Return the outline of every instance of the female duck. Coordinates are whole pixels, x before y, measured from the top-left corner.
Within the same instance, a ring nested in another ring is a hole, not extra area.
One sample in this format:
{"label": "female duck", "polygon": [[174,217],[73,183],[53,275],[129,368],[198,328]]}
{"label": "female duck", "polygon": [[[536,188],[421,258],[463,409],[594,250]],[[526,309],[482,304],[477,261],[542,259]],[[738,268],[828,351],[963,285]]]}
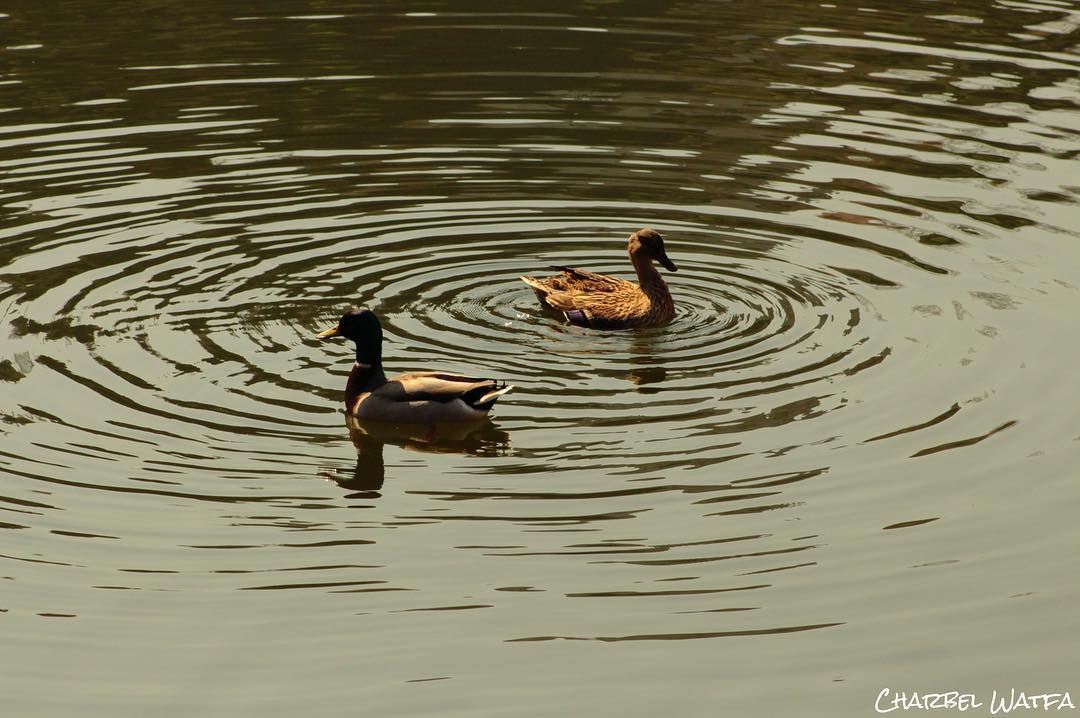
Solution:
{"label": "female duck", "polygon": [[657,261],[670,271],[677,271],[677,266],[667,257],[662,236],[654,230],[645,228],[629,236],[628,251],[638,279],[638,283],[564,266],[555,266],[564,274],[542,279],[522,275],[521,279],[533,289],[542,305],[560,311],[571,324],[587,327],[615,329],[659,325],[671,321],[675,314],[674,304],[668,287],[652,262]]}
{"label": "female duck", "polygon": [[356,343],[356,359],[346,386],[344,400],[347,412],[360,420],[418,424],[433,424],[445,422],[476,421],[486,417],[500,396],[509,391],[513,386],[490,379],[466,377],[435,371],[407,373],[387,378],[382,367],[382,327],[376,315],[367,308],[358,308],[345,313],[336,326],[318,334],[319,338],[341,336]]}

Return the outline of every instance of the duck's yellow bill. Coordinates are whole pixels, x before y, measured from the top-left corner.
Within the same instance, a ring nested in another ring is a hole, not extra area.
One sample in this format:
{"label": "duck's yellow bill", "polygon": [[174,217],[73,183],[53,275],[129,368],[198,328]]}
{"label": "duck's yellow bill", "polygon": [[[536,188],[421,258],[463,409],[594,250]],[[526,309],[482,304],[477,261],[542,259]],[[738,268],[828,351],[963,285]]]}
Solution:
{"label": "duck's yellow bill", "polygon": [[338,327],[335,326],[317,334],[317,338],[327,338],[337,336],[339,335]]}

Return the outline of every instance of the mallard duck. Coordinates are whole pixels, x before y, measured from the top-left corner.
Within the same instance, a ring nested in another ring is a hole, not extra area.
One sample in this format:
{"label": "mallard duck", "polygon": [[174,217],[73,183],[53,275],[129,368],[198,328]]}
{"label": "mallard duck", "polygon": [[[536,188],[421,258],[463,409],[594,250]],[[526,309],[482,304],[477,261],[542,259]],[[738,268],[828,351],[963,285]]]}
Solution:
{"label": "mallard duck", "polygon": [[344,400],[347,412],[360,420],[413,424],[434,424],[442,422],[476,421],[486,417],[498,399],[514,387],[491,379],[467,377],[433,371],[407,373],[387,378],[382,367],[382,327],[376,315],[367,308],[356,308],[345,313],[337,325],[318,334],[319,339],[340,336],[356,343],[356,358],[345,389]]}
{"label": "mallard duck", "polygon": [[645,228],[630,235],[628,245],[629,256],[638,277],[637,283],[565,266],[553,266],[563,274],[541,279],[525,275],[520,278],[533,289],[542,305],[561,312],[569,323],[579,326],[610,329],[649,326],[663,324],[672,320],[675,314],[674,304],[666,283],[653,265],[654,260],[672,272],[677,271],[677,266],[667,257],[662,236],[656,230]]}

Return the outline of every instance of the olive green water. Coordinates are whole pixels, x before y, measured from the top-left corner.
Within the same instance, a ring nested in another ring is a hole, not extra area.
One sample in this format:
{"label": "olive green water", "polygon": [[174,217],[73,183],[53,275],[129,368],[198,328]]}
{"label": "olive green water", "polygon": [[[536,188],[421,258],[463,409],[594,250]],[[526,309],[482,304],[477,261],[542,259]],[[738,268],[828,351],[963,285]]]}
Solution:
{"label": "olive green water", "polygon": [[[14,0],[0,7],[0,681],[6,716],[872,716],[880,690],[977,693],[988,715],[991,691],[1080,692],[1078,636],[1080,255],[1080,4],[1065,1],[847,2],[275,2]],[[498,377],[515,383],[489,424],[457,436],[351,433],[339,408],[351,349],[312,338],[351,304],[370,305],[384,319],[388,370],[445,369]],[[626,234],[644,225],[660,229],[680,272],[667,275],[680,314],[670,326],[634,332],[589,332],[542,314],[519,275],[566,263],[627,276]]]}

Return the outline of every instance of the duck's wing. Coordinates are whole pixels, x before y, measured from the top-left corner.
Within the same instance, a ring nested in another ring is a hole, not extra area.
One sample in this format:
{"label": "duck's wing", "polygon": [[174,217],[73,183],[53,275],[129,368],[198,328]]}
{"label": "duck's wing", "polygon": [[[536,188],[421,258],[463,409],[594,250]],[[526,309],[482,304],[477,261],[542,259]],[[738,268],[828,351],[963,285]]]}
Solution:
{"label": "duck's wing", "polygon": [[581,292],[594,293],[629,292],[636,290],[638,286],[632,282],[601,274],[566,266],[557,265],[550,267],[563,273],[541,279],[526,275],[519,278],[534,289],[541,301],[545,301],[554,293],[577,293]]}
{"label": "duck's wing", "polygon": [[606,292],[617,291],[626,289],[627,285],[634,286],[631,282],[602,274],[567,266],[555,265],[550,268],[563,272],[564,277],[558,278],[563,280],[566,288],[592,292]]}
{"label": "duck's wing", "polygon": [[611,293],[603,291],[586,291],[571,289],[571,290],[550,292],[544,298],[546,304],[554,309],[564,312],[576,310],[583,310],[603,302],[611,297]]}
{"label": "duck's wing", "polygon": [[381,399],[398,402],[430,402],[447,403],[459,399],[472,408],[483,410],[490,407],[503,394],[513,387],[493,379],[470,377],[440,372],[432,371],[401,374],[391,378],[372,393]]}

